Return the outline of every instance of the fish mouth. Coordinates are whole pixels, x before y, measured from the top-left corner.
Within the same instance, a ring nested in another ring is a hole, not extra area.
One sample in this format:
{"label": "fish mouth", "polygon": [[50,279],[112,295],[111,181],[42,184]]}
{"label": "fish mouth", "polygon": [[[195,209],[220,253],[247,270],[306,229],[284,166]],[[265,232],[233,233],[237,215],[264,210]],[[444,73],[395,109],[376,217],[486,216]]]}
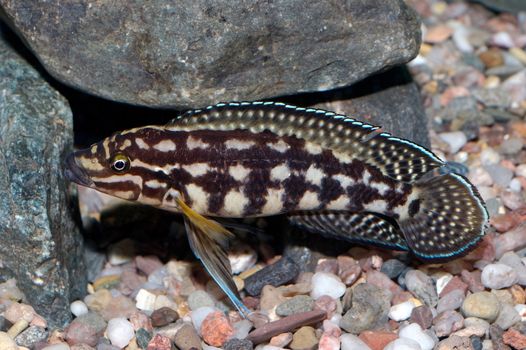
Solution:
{"label": "fish mouth", "polygon": [[85,172],[77,163],[75,157],[75,153],[72,153],[66,157],[65,161],[64,174],[67,179],[73,182],[83,186],[90,187],[93,185],[93,181],[90,178]]}

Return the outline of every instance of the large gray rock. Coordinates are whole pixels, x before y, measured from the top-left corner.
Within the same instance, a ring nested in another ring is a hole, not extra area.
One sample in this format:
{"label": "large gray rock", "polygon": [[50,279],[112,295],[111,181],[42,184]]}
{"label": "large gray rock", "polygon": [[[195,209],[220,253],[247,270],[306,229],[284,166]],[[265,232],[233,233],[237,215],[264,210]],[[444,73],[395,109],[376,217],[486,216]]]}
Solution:
{"label": "large gray rock", "polygon": [[12,50],[3,39],[0,32],[0,265],[0,282],[15,277],[19,287],[39,314],[45,317],[51,327],[62,326],[70,319],[69,302],[81,296],[86,286],[86,281],[82,255],[82,241],[69,209],[67,194],[67,186],[62,174],[62,157],[72,146],[72,116],[66,100],[48,85],[37,72]]}
{"label": "large gray rock", "polygon": [[241,100],[255,100],[309,91],[320,91],[348,85],[387,67],[406,62],[416,55],[420,39],[420,25],[415,13],[401,0],[359,0],[337,1],[283,0],[268,1],[188,0],[173,2],[132,0],[128,1],[104,2],[89,0],[50,0],[45,2],[28,0],[0,0],[0,13],[21,36],[51,74],[67,84],[108,99],[143,105],[167,107],[199,107],[220,101]]}

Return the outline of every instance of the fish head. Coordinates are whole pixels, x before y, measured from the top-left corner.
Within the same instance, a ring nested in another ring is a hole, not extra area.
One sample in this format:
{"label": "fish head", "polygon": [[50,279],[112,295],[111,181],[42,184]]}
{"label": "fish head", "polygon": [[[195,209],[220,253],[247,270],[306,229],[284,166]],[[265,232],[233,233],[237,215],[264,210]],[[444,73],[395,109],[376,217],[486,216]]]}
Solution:
{"label": "fish head", "polygon": [[76,183],[122,199],[133,201],[155,206],[162,206],[167,199],[174,201],[181,193],[172,188],[169,178],[159,163],[164,161],[161,156],[168,157],[165,153],[157,157],[151,145],[157,145],[164,136],[163,132],[154,128],[145,127],[119,132],[87,148],[71,153],[66,159],[64,173],[69,180]]}

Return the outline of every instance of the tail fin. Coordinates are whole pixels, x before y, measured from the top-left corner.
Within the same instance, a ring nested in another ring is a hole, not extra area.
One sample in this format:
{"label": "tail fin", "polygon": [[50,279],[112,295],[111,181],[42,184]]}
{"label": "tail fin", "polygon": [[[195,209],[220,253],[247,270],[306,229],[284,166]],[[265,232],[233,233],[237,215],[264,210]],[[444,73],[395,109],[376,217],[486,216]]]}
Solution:
{"label": "tail fin", "polygon": [[484,234],[488,221],[488,214],[483,201],[475,187],[465,177],[452,173],[436,176],[416,182],[415,187],[414,198],[410,198],[407,209],[407,213],[399,219],[399,225],[410,249],[417,257],[427,260],[438,260],[449,259],[466,254],[480,241]]}

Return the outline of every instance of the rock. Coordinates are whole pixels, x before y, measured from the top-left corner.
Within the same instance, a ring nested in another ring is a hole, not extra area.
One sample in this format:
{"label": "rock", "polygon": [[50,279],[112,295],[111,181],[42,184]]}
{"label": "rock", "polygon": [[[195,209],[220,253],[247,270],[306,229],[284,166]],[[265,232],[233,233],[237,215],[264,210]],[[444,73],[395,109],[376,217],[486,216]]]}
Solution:
{"label": "rock", "polygon": [[298,295],[278,305],[276,309],[276,314],[280,316],[289,316],[293,314],[310,311],[314,308],[314,300],[310,296],[302,295]]}
{"label": "rock", "polygon": [[526,347],[526,335],[523,334],[515,329],[511,328],[503,334],[503,342],[506,344],[511,346],[516,349],[525,349]]}
{"label": "rock", "polygon": [[504,188],[508,187],[508,186],[511,181],[513,177],[513,171],[498,164],[492,164],[484,166],[485,170],[489,173],[495,184],[496,184]]}
{"label": "rock", "polygon": [[463,302],[465,297],[465,293],[459,289],[455,289],[445,295],[439,299],[437,306],[437,313],[441,313],[448,310],[456,310],[461,306]]}
{"label": "rock", "polygon": [[216,311],[217,311],[217,309],[210,307],[203,307],[196,310],[192,311],[190,315],[192,322],[192,323],[195,328],[195,329],[200,330],[202,325],[202,323],[207,316],[212,313]]}
{"label": "rock", "polygon": [[152,313],[150,317],[151,317],[152,326],[155,327],[161,327],[173,322],[175,322],[179,317],[178,313],[174,310],[170,308],[166,307],[162,307],[162,308],[156,310]]}
{"label": "rock", "polygon": [[489,292],[482,291],[484,292],[478,292],[467,296],[462,305],[461,310],[465,317],[476,317],[492,322],[496,319],[499,313],[500,309],[499,301],[495,295]]}
{"label": "rock", "polygon": [[292,341],[293,335],[291,332],[285,332],[287,333],[282,333],[275,336],[270,339],[269,344],[276,347],[283,348],[285,347]]}
{"label": "rock", "polygon": [[356,286],[353,291],[351,307],[344,315],[339,325],[349,333],[357,334],[363,331],[378,327],[386,323],[390,305],[390,293],[373,285],[367,283],[363,283]]}
{"label": "rock", "polygon": [[[439,350],[452,350],[456,349],[469,350],[476,350],[472,344],[472,340],[471,339],[467,337],[452,336],[448,338],[443,340],[438,344],[436,349]],[[480,340],[478,337],[479,341],[480,343]]]}
{"label": "rock", "polygon": [[233,323],[234,332],[233,337],[236,338],[241,339],[245,339],[253,327],[254,326],[252,322],[247,319],[243,319]]}
{"label": "rock", "polygon": [[433,322],[435,333],[438,337],[448,336],[452,333],[462,328],[464,324],[464,318],[457,312],[452,310],[448,310],[439,314],[434,318]]}
{"label": "rock", "polygon": [[240,339],[235,338],[228,340],[223,346],[224,350],[251,350],[253,349],[253,345],[251,341],[246,339]]}
{"label": "rock", "polygon": [[138,308],[136,309],[142,310],[148,312],[154,311],[154,307],[156,298],[156,295],[145,289],[140,289],[135,298],[136,300],[136,304],[134,305]]}
{"label": "rock", "polygon": [[526,247],[526,222],[523,222],[516,227],[509,231],[496,237],[494,242],[495,248],[495,254],[498,259],[505,253],[509,251],[514,251]]}
{"label": "rock", "polygon": [[387,259],[382,265],[380,272],[384,273],[386,275],[391,279],[396,279],[402,272],[407,266],[406,264],[397,259]]}
{"label": "rock", "polygon": [[174,338],[174,342],[178,349],[185,350],[197,349],[201,350],[201,341],[195,329],[191,324],[185,323],[177,332]]}
{"label": "rock", "polygon": [[[261,6],[258,2],[242,3],[219,2],[212,6],[205,2],[178,3],[167,9],[153,3],[143,7],[115,6],[109,12],[105,7],[84,2],[67,6],[57,1],[40,6],[29,2],[24,11],[10,1],[3,1],[2,6],[10,23],[22,37],[50,73],[56,78],[72,86],[109,99],[135,104],[170,107],[203,106],[216,101],[254,100],[306,91],[320,91],[348,85],[384,68],[406,62],[416,56],[420,40],[419,22],[414,12],[400,1],[379,1],[363,6],[360,1],[354,0],[344,6],[333,7],[322,3],[298,3],[282,1]],[[351,28],[349,18],[353,19]]]}
{"label": "rock", "polygon": [[318,349],[323,350],[340,350],[341,345],[340,342],[341,330],[338,325],[334,323],[329,320],[325,320],[323,323],[323,332],[319,340]]}
{"label": "rock", "polygon": [[146,349],[147,350],[171,350],[172,348],[171,340],[168,338],[159,334],[156,334],[151,340],[148,345]]}
{"label": "rock", "polygon": [[152,338],[152,334],[150,332],[143,328],[138,328],[135,333],[137,345],[141,348],[145,348],[149,345],[148,344]]}
{"label": "rock", "polygon": [[4,332],[0,332],[0,349],[5,350],[18,350],[18,347],[16,343],[8,334]]}
{"label": "rock", "polygon": [[443,42],[444,41],[448,39],[453,33],[453,29],[450,27],[446,25],[438,25],[433,27],[432,27],[425,33],[424,40],[425,42],[434,44]]}
{"label": "rock", "polygon": [[352,334],[344,334],[340,336],[341,348],[343,350],[372,350],[365,342],[358,337]]}
{"label": "rock", "polygon": [[195,310],[201,307],[206,307],[204,306],[212,307],[216,304],[213,298],[206,292],[202,290],[198,290],[193,292],[188,296],[187,302],[191,310]]}
{"label": "rock", "polygon": [[419,344],[422,350],[430,350],[434,348],[435,342],[433,338],[426,333],[422,331],[421,327],[417,324],[413,323],[408,325],[404,327],[399,330],[399,334],[400,338],[405,338],[413,340]]}
{"label": "rock", "polygon": [[318,340],[315,333],[315,329],[309,326],[304,326],[294,333],[292,342],[289,345],[290,349],[295,350],[305,350],[314,349],[318,343]]}
{"label": "rock", "polygon": [[412,312],[415,307],[415,304],[410,300],[404,302],[391,306],[391,307],[388,314],[389,318],[395,321],[402,321],[408,319],[411,315]]}
{"label": "rock", "polygon": [[367,276],[366,276],[368,284],[374,285],[379,288],[389,291],[392,295],[396,295],[402,292],[402,288],[397,284],[393,281],[386,275],[381,272],[375,270],[367,271]]}
{"label": "rock", "polygon": [[508,287],[518,282],[518,276],[512,267],[503,264],[497,263],[499,264],[489,264],[484,267],[482,271],[481,277],[481,281],[484,286],[491,289],[500,289]]}
{"label": "rock", "polygon": [[[45,328],[36,326],[31,326],[25,330],[15,337],[15,341],[19,346],[23,346],[29,348],[33,348],[35,344],[46,340],[48,336],[48,332]],[[4,349],[0,345],[0,349]]]}
{"label": "rock", "polygon": [[317,299],[324,295],[327,295],[335,299],[340,298],[345,293],[346,287],[344,283],[342,283],[339,277],[333,274],[324,272],[318,272],[313,275],[311,282],[312,284],[311,298]]}
{"label": "rock", "polygon": [[410,323],[415,323],[420,324],[421,328],[426,329],[430,327],[432,323],[433,317],[433,315],[431,309],[426,305],[422,305],[413,309],[411,315],[410,319]]}
{"label": "rock", "polygon": [[203,339],[207,344],[214,346],[220,347],[233,335],[234,331],[232,326],[227,318],[222,312],[218,311],[214,311],[206,316],[201,325],[200,331]]}
{"label": "rock", "polygon": [[112,299],[110,303],[103,309],[99,311],[99,314],[107,321],[114,318],[122,317],[129,318],[132,314],[136,312],[137,310],[133,301],[129,298],[123,295],[118,295]]}
{"label": "rock", "polygon": [[[405,67],[397,67],[380,74],[377,74],[351,86],[328,93],[332,102],[320,103],[315,105],[315,107],[349,115],[361,116],[362,120],[381,126],[385,130],[399,137],[406,138],[426,147],[430,145],[427,134],[418,131],[427,127],[427,118],[420,99],[419,87],[411,80],[409,73]],[[481,115],[477,111],[477,118]]]}
{"label": "rock", "polygon": [[491,325],[489,329],[489,333],[492,343],[494,349],[505,350],[510,350],[509,347],[504,344],[503,339],[503,330],[499,327],[496,325]]}
{"label": "rock", "polygon": [[427,275],[421,271],[417,270],[411,270],[406,273],[405,278],[405,283],[407,287],[407,290],[411,292],[415,295],[427,305],[433,307],[437,305],[438,300],[438,296],[432,278]]}
{"label": "rock", "polygon": [[500,50],[495,48],[496,49],[490,49],[479,54],[479,58],[484,64],[486,68],[492,68],[500,66],[502,66],[504,62],[504,59],[502,54]]}
{"label": "rock", "polygon": [[521,317],[517,311],[512,305],[508,304],[502,304],[501,309],[497,318],[494,323],[499,326],[501,329],[506,330],[516,323],[521,321]]}
{"label": "rock", "polygon": [[389,343],[383,350],[422,350],[422,349],[419,343],[414,340],[406,338],[399,338]]}
{"label": "rock", "polygon": [[469,337],[473,336],[484,337],[488,334],[490,326],[488,322],[479,318],[473,317],[469,317],[464,320],[464,329],[455,332],[455,335],[462,337]]}
{"label": "rock", "polygon": [[106,323],[102,317],[95,313],[89,312],[90,313],[80,316],[73,320],[71,324],[67,327],[64,338],[70,345],[84,343],[91,346],[95,346],[106,328]]}
{"label": "rock", "polygon": [[398,337],[395,333],[383,331],[365,331],[359,334],[359,338],[367,344],[371,350],[383,350],[390,342],[394,341]]}
{"label": "rock", "polygon": [[439,136],[443,141],[447,143],[449,147],[449,151],[454,154],[458,152],[466,143],[467,142],[467,138],[465,134],[461,131],[453,131],[451,132],[444,132],[439,134]]}
{"label": "rock", "polygon": [[107,335],[112,344],[120,348],[126,347],[135,335],[134,331],[133,326],[127,319],[123,318],[116,318],[109,320],[106,332]]}
{"label": "rock", "polygon": [[0,175],[0,192],[4,194],[0,200],[0,230],[3,234],[0,249],[3,263],[0,272],[3,281],[15,277],[19,287],[38,313],[48,320],[50,327],[61,327],[71,320],[69,303],[83,295],[87,283],[82,255],[83,247],[82,238],[76,227],[73,214],[70,210],[73,202],[67,195],[68,187],[62,173],[63,168],[62,161],[65,154],[72,146],[72,117],[67,101],[48,85],[38,72],[8,46],[0,34],[0,92],[0,125],[4,126],[0,132]]}
{"label": "rock", "polygon": [[77,317],[88,313],[88,308],[86,304],[82,301],[78,300],[71,303],[70,307],[71,313]]}
{"label": "rock", "polygon": [[149,255],[151,256],[141,256],[139,255],[135,257],[135,262],[138,270],[142,271],[145,275],[149,275],[159,268],[163,267],[162,263],[157,256]]}
{"label": "rock", "polygon": [[276,287],[284,284],[294,279],[299,273],[299,268],[293,261],[288,258],[282,258],[275,263],[271,265],[269,265],[253,274],[245,279],[245,289],[247,293],[253,296],[260,295],[262,288],[266,285],[271,285]]}
{"label": "rock", "polygon": [[25,320],[28,323],[32,322],[36,314],[34,308],[29,305],[18,303],[13,303],[5,310],[4,315],[5,319],[9,321],[14,324],[21,319]]}
{"label": "rock", "polygon": [[[455,276],[448,280],[448,281],[444,287],[439,291],[439,297],[441,298],[445,296],[447,294],[454,290],[459,290],[463,292],[464,295],[468,289],[468,285],[464,282],[463,282],[459,276]],[[438,290],[438,280],[437,282],[437,292]]]}
{"label": "rock", "polygon": [[152,327],[151,319],[145,314],[139,311],[136,311],[129,316],[129,320],[132,324],[134,328],[136,331],[142,328],[143,329],[149,332],[153,331],[153,325]]}
{"label": "rock", "polygon": [[[41,350],[70,350],[70,348],[67,343],[60,342],[58,343],[57,343],[43,347]],[[97,349],[104,350],[117,350],[115,349],[108,349],[100,347]]]}
{"label": "rock", "polygon": [[505,252],[499,260],[499,262],[508,266],[512,268],[516,272],[518,279],[518,283],[522,285],[526,285],[526,266],[522,262],[521,258],[514,252]]}

